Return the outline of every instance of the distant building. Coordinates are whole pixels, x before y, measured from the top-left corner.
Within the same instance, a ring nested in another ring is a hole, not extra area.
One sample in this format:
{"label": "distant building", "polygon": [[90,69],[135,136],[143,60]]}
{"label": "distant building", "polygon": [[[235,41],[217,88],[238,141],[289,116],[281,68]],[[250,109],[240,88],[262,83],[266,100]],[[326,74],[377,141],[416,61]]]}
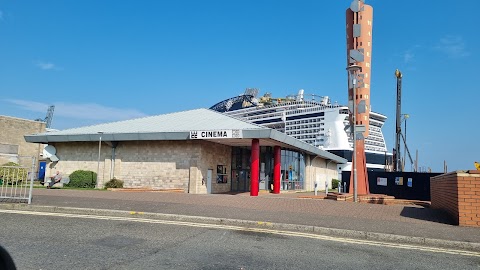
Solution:
{"label": "distant building", "polygon": [[18,163],[24,166],[31,166],[31,157],[35,157],[37,161],[41,158],[41,154],[43,150],[43,145],[39,143],[27,143],[24,138],[24,135],[35,133],[41,133],[46,132],[46,126],[44,122],[35,121],[26,119],[22,119],[8,116],[0,116],[0,165],[10,162]]}

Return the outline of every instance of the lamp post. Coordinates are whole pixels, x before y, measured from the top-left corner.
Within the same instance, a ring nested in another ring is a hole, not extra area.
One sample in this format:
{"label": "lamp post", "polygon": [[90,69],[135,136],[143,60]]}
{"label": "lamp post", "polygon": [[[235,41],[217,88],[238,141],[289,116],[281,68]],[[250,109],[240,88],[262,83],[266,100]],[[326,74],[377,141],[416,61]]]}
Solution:
{"label": "lamp post", "polygon": [[352,92],[353,98],[352,96],[353,101],[352,110],[353,110],[352,114],[353,134],[353,152],[352,156],[353,176],[354,201],[355,202],[357,202],[357,184],[356,151],[356,106],[356,88],[357,72],[362,70],[362,67],[358,65],[355,64],[351,65],[346,68],[350,75],[351,80],[352,84]]}
{"label": "lamp post", "polygon": [[100,131],[96,133],[100,134],[99,135],[99,141],[98,154],[97,171],[97,177],[96,181],[97,187],[100,187],[99,180],[99,174],[100,162],[101,148],[102,136],[103,132],[101,131]]}

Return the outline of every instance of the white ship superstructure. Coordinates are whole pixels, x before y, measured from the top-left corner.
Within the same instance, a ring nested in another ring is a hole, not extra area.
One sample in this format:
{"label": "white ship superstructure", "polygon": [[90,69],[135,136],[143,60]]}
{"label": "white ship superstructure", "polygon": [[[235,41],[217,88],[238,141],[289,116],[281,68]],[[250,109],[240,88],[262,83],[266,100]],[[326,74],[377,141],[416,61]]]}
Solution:
{"label": "white ship superstructure", "polygon": [[[243,95],[222,101],[210,108],[231,116],[278,130],[300,140],[343,157],[350,161],[353,148],[353,143],[349,120],[348,107],[331,103],[329,98],[325,96],[307,95],[301,89],[297,95],[293,95],[282,98],[274,98],[268,93],[257,100],[256,96],[259,90],[249,88]],[[371,111],[370,116],[369,135],[365,141],[365,149],[367,160],[367,169],[385,169],[387,157],[387,149],[381,128],[388,117]],[[341,169],[350,170],[350,163]]]}

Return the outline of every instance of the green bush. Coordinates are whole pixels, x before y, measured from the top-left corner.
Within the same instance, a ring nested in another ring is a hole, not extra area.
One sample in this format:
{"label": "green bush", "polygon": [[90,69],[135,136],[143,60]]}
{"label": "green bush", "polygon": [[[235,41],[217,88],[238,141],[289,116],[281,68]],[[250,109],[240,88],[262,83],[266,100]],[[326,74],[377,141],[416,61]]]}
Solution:
{"label": "green bush", "polygon": [[[20,182],[27,179],[27,174],[28,174],[26,169],[20,167],[21,165],[14,162],[10,162],[3,164],[0,168],[0,179],[1,179],[7,184],[14,184],[18,182]],[[15,168],[15,167],[19,167],[20,168]]]}
{"label": "green bush", "polygon": [[78,170],[73,172],[73,173],[69,175],[70,182],[64,186],[70,187],[83,188],[95,188],[96,184],[97,174],[92,171]]}
{"label": "green bush", "polygon": [[334,189],[338,189],[338,188],[340,181],[341,180],[333,179],[332,180],[332,187],[330,188]]}
{"label": "green bush", "polygon": [[105,184],[105,188],[123,188],[123,181],[115,178],[112,179]]}

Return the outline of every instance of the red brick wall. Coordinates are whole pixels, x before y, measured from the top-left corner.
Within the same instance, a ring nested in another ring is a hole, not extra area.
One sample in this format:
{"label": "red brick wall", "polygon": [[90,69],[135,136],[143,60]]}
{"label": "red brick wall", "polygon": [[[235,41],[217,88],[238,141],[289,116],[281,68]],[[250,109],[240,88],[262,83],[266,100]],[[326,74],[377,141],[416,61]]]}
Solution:
{"label": "red brick wall", "polygon": [[437,176],[430,179],[431,187],[431,207],[433,208],[445,210],[453,219],[455,223],[461,226],[467,226],[480,227],[480,171],[459,171]]}

